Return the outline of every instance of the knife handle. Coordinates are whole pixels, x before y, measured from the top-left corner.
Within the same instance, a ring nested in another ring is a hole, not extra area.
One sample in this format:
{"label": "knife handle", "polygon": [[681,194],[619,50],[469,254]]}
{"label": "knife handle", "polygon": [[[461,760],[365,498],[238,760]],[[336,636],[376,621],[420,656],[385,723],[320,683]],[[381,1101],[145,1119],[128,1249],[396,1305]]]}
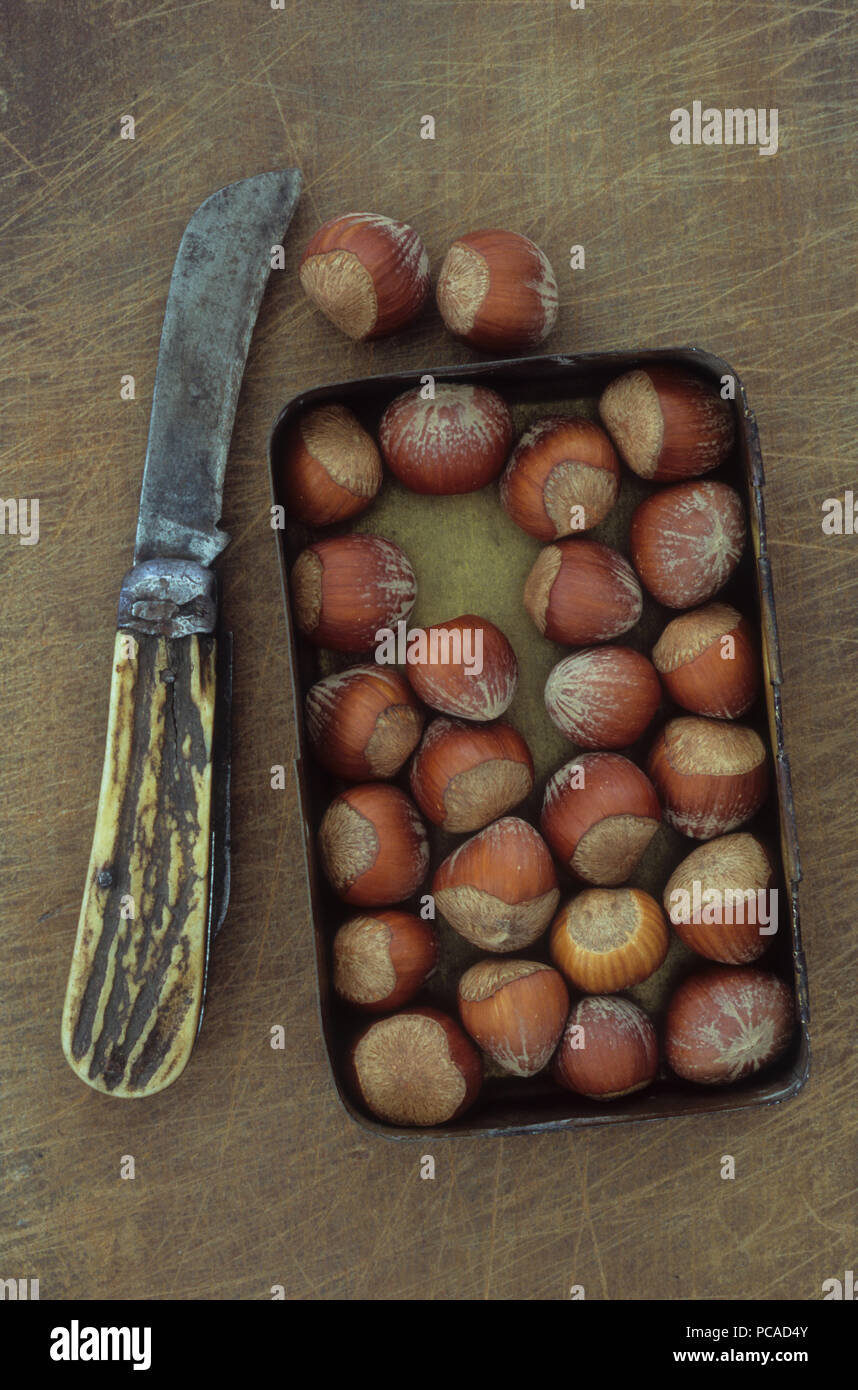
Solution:
{"label": "knife handle", "polygon": [[64,1006],[61,1040],[67,1060],[80,1079],[105,1094],[131,1098],[154,1094],[174,1081],[186,1065],[195,1039],[203,1000],[208,943],[211,842],[212,755],[216,684],[216,641],[211,636],[147,636],[121,630],[116,635],[106,749],[91,855]]}

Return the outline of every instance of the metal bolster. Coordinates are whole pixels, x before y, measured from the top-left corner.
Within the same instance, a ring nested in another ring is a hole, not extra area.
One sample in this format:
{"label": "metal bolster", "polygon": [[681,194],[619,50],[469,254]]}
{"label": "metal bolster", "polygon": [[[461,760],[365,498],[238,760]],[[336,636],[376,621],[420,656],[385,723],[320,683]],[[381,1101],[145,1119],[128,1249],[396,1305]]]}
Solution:
{"label": "metal bolster", "polygon": [[217,617],[217,587],[214,572],[192,561],[184,559],[153,558],[138,564],[125,575],[120,591],[117,626],[144,634],[177,638],[197,633],[210,633],[214,631]]}

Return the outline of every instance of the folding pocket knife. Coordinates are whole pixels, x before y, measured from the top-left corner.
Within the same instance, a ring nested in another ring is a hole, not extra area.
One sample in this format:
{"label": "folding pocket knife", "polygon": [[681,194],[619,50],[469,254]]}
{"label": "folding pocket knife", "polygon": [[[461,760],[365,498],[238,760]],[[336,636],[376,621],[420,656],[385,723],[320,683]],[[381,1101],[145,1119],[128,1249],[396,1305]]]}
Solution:
{"label": "folding pocket knife", "polygon": [[275,248],[281,243],[299,195],[300,173],[290,170],[258,175],[221,188],[197,209],[184,232],[173,271],[161,337],[132,568],[121,583],[106,748],[91,855],[63,1012],[62,1043],[67,1060],[78,1077],[100,1092],[127,1098],[149,1096],[171,1084],[186,1066],[201,1021],[210,944],[224,917],[228,892],[228,706],[231,687],[231,644],[228,634],[216,639],[218,589],[212,564],[230,539],[218,526],[229,443],[249,346]]}

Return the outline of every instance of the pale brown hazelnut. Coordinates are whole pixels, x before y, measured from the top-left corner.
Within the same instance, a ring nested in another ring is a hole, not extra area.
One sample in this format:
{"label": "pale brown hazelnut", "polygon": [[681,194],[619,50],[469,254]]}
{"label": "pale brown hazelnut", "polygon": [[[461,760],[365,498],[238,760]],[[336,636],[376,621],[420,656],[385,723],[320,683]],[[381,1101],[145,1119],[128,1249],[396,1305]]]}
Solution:
{"label": "pale brown hazelnut", "polygon": [[357,1038],[349,1053],[349,1072],[355,1094],[372,1113],[387,1123],[422,1127],[447,1124],[463,1115],[477,1099],[482,1082],[482,1060],[479,1052],[458,1023],[437,1009],[412,1007],[371,1023]]}

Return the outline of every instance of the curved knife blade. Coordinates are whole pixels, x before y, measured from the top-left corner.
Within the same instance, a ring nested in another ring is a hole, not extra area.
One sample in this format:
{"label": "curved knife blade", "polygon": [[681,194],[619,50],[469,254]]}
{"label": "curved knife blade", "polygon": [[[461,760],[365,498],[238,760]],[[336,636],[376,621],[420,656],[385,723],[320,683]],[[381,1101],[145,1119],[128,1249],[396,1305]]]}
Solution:
{"label": "curved knife blade", "polygon": [[230,540],[219,527],[225,469],[238,396],[252,332],[269,272],[272,246],[281,242],[301,189],[298,169],[261,174],[226,186],[207,199],[193,215],[182,238],[171,279],[160,344],[134,554],[135,565],[154,557],[188,558],[208,567]]}

